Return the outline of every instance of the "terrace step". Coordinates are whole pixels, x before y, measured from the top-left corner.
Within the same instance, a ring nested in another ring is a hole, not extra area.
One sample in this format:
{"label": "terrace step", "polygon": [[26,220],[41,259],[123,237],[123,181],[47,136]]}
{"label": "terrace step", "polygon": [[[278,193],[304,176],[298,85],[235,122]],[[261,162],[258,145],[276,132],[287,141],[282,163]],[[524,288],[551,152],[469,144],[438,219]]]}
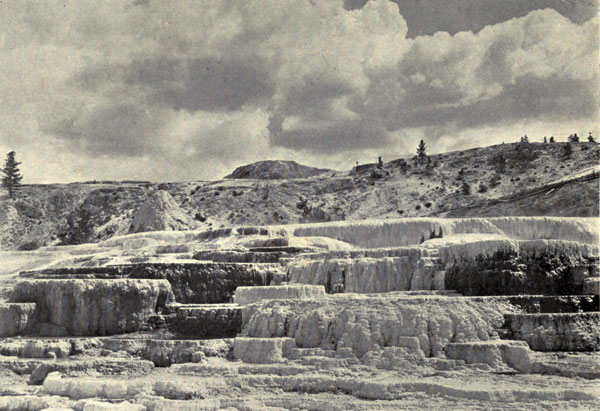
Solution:
{"label": "terrace step", "polygon": [[195,253],[192,258],[196,260],[217,262],[240,263],[276,263],[280,262],[282,258],[290,258],[291,254],[284,251],[272,252],[274,251],[262,252],[234,249],[220,249],[218,250],[202,250]]}
{"label": "terrace step", "polygon": [[583,313],[517,313],[504,314],[505,323],[503,327],[509,331],[508,338],[515,340],[525,340],[533,350],[540,351],[598,351],[600,347],[600,312],[587,312]]}
{"label": "terrace step", "polygon": [[290,300],[321,299],[326,297],[325,287],[321,285],[289,284],[285,285],[260,287],[238,287],[235,293],[234,302],[240,305],[247,305],[264,300],[281,299]]}
{"label": "terrace step", "polygon": [[535,295],[516,295],[507,297],[510,303],[521,308],[527,313],[567,313],[590,312],[597,311],[600,306],[598,296],[590,295],[565,295],[557,296]]}
{"label": "terrace step", "polygon": [[177,302],[188,304],[203,304],[226,303],[231,302],[234,291],[239,286],[265,286],[280,280],[284,276],[280,264],[230,263],[203,261],[196,261],[192,263],[145,263],[79,268],[63,268],[35,271],[22,272],[21,277],[36,279],[138,279],[154,280],[163,279],[169,281]]}
{"label": "terrace step", "polygon": [[35,311],[36,305],[35,303],[21,303],[15,302],[11,303],[3,302],[0,305],[0,338],[17,336],[23,333],[28,326]]}
{"label": "terrace step", "polygon": [[215,304],[193,305],[180,305],[176,306],[176,315],[168,321],[168,330],[180,336],[188,338],[192,337],[205,339],[216,338],[233,338],[242,331],[242,307],[236,304]]}
{"label": "terrace step", "polygon": [[207,357],[227,357],[231,352],[233,340],[229,339],[193,340],[165,338],[152,338],[152,334],[148,336],[134,336],[126,335],[117,337],[48,339],[40,338],[13,338],[0,341],[0,355],[22,359],[64,359],[71,357],[78,358],[82,356],[90,358],[101,358],[112,353],[126,353],[131,356],[151,361],[157,366],[163,367],[178,363],[195,362],[201,362]]}
{"label": "terrace step", "polygon": [[78,344],[74,339],[42,339],[20,338],[11,338],[9,339],[4,339],[0,341],[0,355],[5,356],[13,356],[21,358],[62,358],[67,357],[76,353],[81,353],[83,346],[80,341]]}
{"label": "terrace step", "polygon": [[299,359],[305,357],[312,357],[316,356],[319,357],[336,358],[337,354],[335,350],[326,350],[319,348],[294,348],[290,350],[288,358],[295,360],[295,359]]}
{"label": "terrace step", "polygon": [[26,327],[22,328],[20,334],[35,336],[94,336],[119,334],[138,331],[147,326],[147,318],[161,310],[173,297],[170,284],[166,280],[134,279],[36,279],[19,281],[14,288],[10,298],[13,303],[35,303],[35,310],[27,318]]}
{"label": "terrace step", "polygon": [[600,379],[600,352],[568,353],[536,352],[533,357],[534,360],[532,372],[543,374],[559,375],[571,378],[578,377],[588,379]]}
{"label": "terrace step", "polygon": [[145,360],[119,357],[91,357],[80,356],[67,358],[60,361],[53,359],[37,359],[6,357],[0,357],[0,370],[9,370],[19,375],[30,375],[29,384],[41,384],[49,373],[57,371],[67,375],[83,375],[87,373],[91,373],[107,375],[123,374],[140,375],[149,372],[154,368],[154,364],[150,361]]}
{"label": "terrace step", "polygon": [[318,369],[346,368],[347,368],[349,364],[349,360],[345,358],[333,358],[326,356],[304,356],[298,359],[301,365],[314,367]]}
{"label": "terrace step", "polygon": [[251,252],[276,253],[285,253],[293,255],[293,254],[308,253],[317,251],[319,249],[312,247],[306,247],[284,246],[263,246],[259,247],[250,247],[249,250]]}
{"label": "terrace step", "polygon": [[158,367],[167,367],[173,364],[203,362],[206,357],[219,357],[224,358],[230,355],[233,344],[233,339],[213,339],[209,340],[183,339],[160,339],[150,338],[146,339],[134,338],[127,338],[126,336],[121,338],[106,338],[101,340],[102,349],[117,353],[120,352],[125,352],[130,355],[151,361]]}
{"label": "terrace step", "polygon": [[531,352],[527,344],[522,341],[492,340],[490,341],[482,341],[451,343],[447,344],[444,350],[448,359],[463,360],[468,364],[479,363],[485,363],[492,367],[499,367],[508,366],[523,372],[529,372],[531,367]]}
{"label": "terrace step", "polygon": [[259,338],[237,337],[234,341],[233,355],[235,359],[248,363],[262,364],[283,362],[284,357],[288,356],[291,349],[295,348],[296,344],[295,340],[291,338]]}
{"label": "terrace step", "polygon": [[591,277],[593,278],[588,278],[584,280],[583,287],[583,293],[598,296],[600,295],[600,277]]}

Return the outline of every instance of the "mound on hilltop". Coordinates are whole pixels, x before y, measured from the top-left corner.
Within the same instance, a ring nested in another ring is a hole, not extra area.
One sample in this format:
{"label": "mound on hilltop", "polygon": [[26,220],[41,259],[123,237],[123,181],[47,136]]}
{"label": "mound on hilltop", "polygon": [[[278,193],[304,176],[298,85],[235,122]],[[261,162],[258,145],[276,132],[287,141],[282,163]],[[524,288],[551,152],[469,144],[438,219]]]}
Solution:
{"label": "mound on hilltop", "polygon": [[238,167],[230,174],[224,177],[232,179],[284,179],[305,178],[333,171],[329,169],[320,169],[302,165],[292,161],[268,160],[270,161],[262,161],[251,164]]}
{"label": "mound on hilltop", "polygon": [[166,191],[162,190],[158,190],[148,197],[134,215],[133,219],[131,232],[160,231],[175,231],[188,228],[189,224],[188,217],[179,207],[171,195]]}

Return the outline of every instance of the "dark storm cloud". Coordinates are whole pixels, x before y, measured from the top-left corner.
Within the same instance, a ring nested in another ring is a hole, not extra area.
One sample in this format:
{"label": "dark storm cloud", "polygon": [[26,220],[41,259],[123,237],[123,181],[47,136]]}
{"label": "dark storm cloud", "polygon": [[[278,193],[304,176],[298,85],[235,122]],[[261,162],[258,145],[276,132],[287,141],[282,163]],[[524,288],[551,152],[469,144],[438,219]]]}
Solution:
{"label": "dark storm cloud", "polygon": [[74,149],[93,155],[107,155],[119,157],[132,157],[150,154],[156,154],[159,150],[155,134],[164,119],[164,114],[159,111],[151,111],[131,104],[114,102],[80,112],[73,116],[59,116],[50,120],[42,126],[45,132],[59,136],[69,141]]}
{"label": "dark storm cloud", "polygon": [[338,153],[345,150],[381,147],[389,143],[388,134],[379,119],[363,119],[347,120],[336,122],[328,122],[324,124],[311,124],[288,130],[282,129],[279,118],[271,118],[269,129],[271,136],[271,143],[275,146],[304,151],[311,153],[328,154]]}
{"label": "dark storm cloud", "polygon": [[147,92],[147,102],[176,110],[184,109],[191,112],[200,111],[235,111],[247,104],[259,105],[270,97],[275,90],[270,71],[265,63],[256,60],[230,60],[213,57],[195,58],[156,57],[134,60],[126,66],[118,67],[102,65],[88,68],[76,76],[75,84],[96,90],[108,84],[121,84],[125,87],[140,87]]}
{"label": "dark storm cloud", "polygon": [[549,82],[529,76],[517,79],[513,85],[506,86],[502,93],[494,97],[471,104],[435,104],[444,98],[436,96],[429,105],[425,100],[417,106],[406,105],[379,114],[387,120],[386,125],[390,131],[404,128],[425,127],[436,129],[459,130],[491,125],[510,124],[514,122],[533,118],[552,121],[571,120],[594,117],[598,109],[592,82],[587,81],[566,79]]}
{"label": "dark storm cloud", "polygon": [[279,108],[279,112],[286,115],[298,115],[310,118],[319,119],[324,119],[331,115],[330,110],[330,106],[333,100],[351,94],[355,91],[351,84],[344,80],[327,75],[317,75],[313,74],[303,76],[297,81],[290,85],[285,86],[285,92],[286,98],[281,104]]}
{"label": "dark storm cloud", "polygon": [[[599,0],[450,0],[446,1],[434,0],[391,0],[398,4],[400,14],[408,21],[408,37],[414,37],[420,35],[430,35],[438,31],[444,31],[454,34],[460,31],[470,31],[477,32],[486,26],[496,24],[517,17],[522,17],[534,10],[553,8],[572,21],[579,24],[588,20],[597,14]],[[350,9],[360,9],[370,0],[344,0],[345,8]]]}
{"label": "dark storm cloud", "polygon": [[159,59],[136,62],[126,69],[125,83],[140,84],[153,88],[150,98],[157,103],[175,110],[184,109],[190,111],[233,111],[241,109],[244,105],[249,104],[257,105],[271,96],[274,91],[274,85],[270,77],[270,73],[265,64],[257,61],[239,60],[230,60],[211,57],[204,58],[180,59]]}

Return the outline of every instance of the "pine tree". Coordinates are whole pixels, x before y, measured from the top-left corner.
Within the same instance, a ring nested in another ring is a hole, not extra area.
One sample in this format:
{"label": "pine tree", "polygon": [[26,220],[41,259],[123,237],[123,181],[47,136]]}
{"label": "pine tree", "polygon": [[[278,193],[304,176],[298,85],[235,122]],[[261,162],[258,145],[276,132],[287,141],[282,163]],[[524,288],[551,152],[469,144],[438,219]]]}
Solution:
{"label": "pine tree", "polygon": [[18,167],[21,163],[16,161],[15,157],[16,153],[12,151],[7,154],[4,168],[0,170],[4,175],[2,179],[2,184],[8,191],[10,199],[14,199],[14,195],[16,190],[21,184],[20,182],[23,178]]}
{"label": "pine tree", "polygon": [[592,132],[589,132],[588,141],[589,142],[593,142],[591,143],[595,142],[595,140],[593,136],[592,137]]}
{"label": "pine tree", "polygon": [[551,136],[549,141],[550,143],[554,143],[555,141],[554,136]]}
{"label": "pine tree", "polygon": [[423,139],[421,139],[419,145],[417,149],[417,160],[419,164],[424,164],[426,163],[428,158],[427,153],[427,148],[425,144]]}

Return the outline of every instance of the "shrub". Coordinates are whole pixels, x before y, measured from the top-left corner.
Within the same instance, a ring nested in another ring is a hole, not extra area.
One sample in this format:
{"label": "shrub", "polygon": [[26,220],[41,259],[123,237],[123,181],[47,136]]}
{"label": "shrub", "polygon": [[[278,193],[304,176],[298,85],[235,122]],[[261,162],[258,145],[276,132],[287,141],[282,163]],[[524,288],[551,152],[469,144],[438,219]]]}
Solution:
{"label": "shrub", "polygon": [[39,241],[34,239],[23,243],[19,245],[18,250],[21,251],[30,251],[35,250],[39,248],[43,245]]}
{"label": "shrub", "polygon": [[506,167],[506,160],[503,154],[501,153],[497,153],[488,160],[489,164],[495,167],[496,172],[500,173],[504,172],[504,171]]}
{"label": "shrub", "polygon": [[496,174],[493,175],[490,180],[490,185],[491,187],[495,187],[499,185],[501,180],[500,175],[496,173]]}
{"label": "shrub", "polygon": [[465,182],[464,181],[461,187],[461,191],[463,195],[470,195],[471,193],[471,189],[469,184]]}
{"label": "shrub", "polygon": [[570,143],[567,143],[563,148],[562,154],[562,158],[565,159],[567,159],[571,157],[572,153],[572,148]]}
{"label": "shrub", "polygon": [[534,160],[538,157],[538,153],[534,150],[532,146],[527,140],[523,140],[518,144],[516,145],[511,157],[511,161],[513,165],[517,165],[523,168],[529,167]]}
{"label": "shrub", "polygon": [[480,183],[479,185],[478,192],[483,193],[487,192],[488,191],[488,187],[483,183]]}

